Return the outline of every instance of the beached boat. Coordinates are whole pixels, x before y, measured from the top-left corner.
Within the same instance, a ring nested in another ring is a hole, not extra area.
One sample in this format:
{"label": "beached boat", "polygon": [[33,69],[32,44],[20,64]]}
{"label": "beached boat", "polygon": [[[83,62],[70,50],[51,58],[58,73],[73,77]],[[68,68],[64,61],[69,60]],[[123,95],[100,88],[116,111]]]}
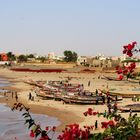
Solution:
{"label": "beached boat", "polygon": [[136,83],[140,83],[140,80],[136,79],[128,79],[129,82]]}
{"label": "beached boat", "polygon": [[120,110],[122,112],[130,112],[130,110],[130,108],[133,113],[134,112],[140,112],[140,109],[131,109],[132,108],[126,107],[121,107],[117,109]]}
{"label": "beached boat", "polygon": [[122,101],[123,99],[123,97],[121,96],[112,96],[110,95],[112,101]]}
{"label": "beached boat", "polygon": [[[119,93],[115,92],[109,92],[109,95],[112,101],[119,101],[123,100],[123,95],[122,97]],[[105,95],[106,97],[106,91],[102,90],[99,90]]]}
{"label": "beached boat", "polygon": [[37,93],[36,94],[37,96],[42,98],[43,99],[50,99],[61,100],[62,96],[63,95],[59,92],[57,91],[53,92],[55,91],[49,91],[39,90],[35,92]]}
{"label": "beached boat", "polygon": [[102,76],[101,79],[111,80],[110,81],[112,80],[113,81],[121,81],[121,80],[114,77],[106,76]]}
{"label": "beached boat", "polygon": [[104,102],[103,101],[103,100],[102,96],[97,96],[93,93],[88,91],[83,91],[85,92],[81,92],[77,94],[76,94],[72,92],[67,92],[64,96],[63,94],[62,99],[65,103],[69,103],[82,104],[96,104]]}
{"label": "beached boat", "polygon": [[36,94],[38,97],[42,97],[42,99],[53,99],[54,97],[54,95],[52,94],[47,94],[42,90],[40,90],[36,92]]}
{"label": "beached boat", "polygon": [[72,104],[70,103],[81,104],[97,104],[98,101],[98,104],[102,103],[102,97],[97,96],[99,97],[93,96],[78,96],[74,95],[76,96],[64,95],[66,96],[63,96],[62,100],[66,103]]}
{"label": "beached boat", "polygon": [[140,112],[140,103],[136,103],[134,104],[129,104],[125,106],[119,108],[120,111],[123,112],[130,112],[130,108],[132,112]]}
{"label": "beached boat", "polygon": [[46,83],[46,81],[38,81],[28,80],[23,82],[34,86],[43,87],[44,83]]}
{"label": "beached boat", "polygon": [[61,81],[48,81],[48,83],[43,86],[48,86],[48,85],[52,87],[56,88],[62,91],[72,92],[76,92],[83,91],[84,88],[82,84],[71,84],[64,81],[65,82]]}
{"label": "beached boat", "polygon": [[26,80],[28,81],[24,81],[24,83],[31,85],[36,85],[36,81],[30,80]]}

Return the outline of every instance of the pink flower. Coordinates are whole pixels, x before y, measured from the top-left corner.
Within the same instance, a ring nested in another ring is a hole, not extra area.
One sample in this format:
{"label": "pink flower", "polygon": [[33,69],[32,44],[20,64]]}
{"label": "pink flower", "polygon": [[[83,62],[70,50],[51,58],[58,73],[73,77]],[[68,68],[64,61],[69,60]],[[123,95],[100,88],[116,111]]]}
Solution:
{"label": "pink flower", "polygon": [[123,74],[122,76],[121,74],[118,79],[121,80],[124,78]]}
{"label": "pink flower", "polygon": [[47,132],[49,129],[48,125],[45,129]]}
{"label": "pink flower", "polygon": [[30,135],[30,137],[35,137],[35,132],[34,134],[33,130],[31,130]]}

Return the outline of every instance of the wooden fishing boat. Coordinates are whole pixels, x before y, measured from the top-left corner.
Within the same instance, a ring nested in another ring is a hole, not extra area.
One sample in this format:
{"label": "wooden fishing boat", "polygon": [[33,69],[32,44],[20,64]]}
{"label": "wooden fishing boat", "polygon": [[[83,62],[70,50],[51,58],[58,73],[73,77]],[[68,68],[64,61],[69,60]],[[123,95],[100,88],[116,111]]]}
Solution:
{"label": "wooden fishing boat", "polygon": [[38,90],[37,92],[36,90],[36,94],[39,98],[40,97],[45,100],[46,99],[50,99],[61,100],[62,96],[63,95],[59,92],[47,91],[42,90]]}
{"label": "wooden fishing boat", "polygon": [[128,79],[129,82],[136,83],[140,83],[140,80],[136,79]]}
{"label": "wooden fishing boat", "polygon": [[36,85],[36,81],[30,80],[26,80],[28,81],[24,81],[24,83],[31,85]]}
{"label": "wooden fishing boat", "polygon": [[132,112],[140,112],[140,103],[135,103],[133,104],[129,104],[123,107],[121,107],[121,111],[124,112],[128,112],[128,109],[130,112],[130,108]]}
{"label": "wooden fishing boat", "polygon": [[117,96],[112,96],[110,95],[112,101],[122,101],[124,99],[122,98],[124,97],[120,96],[115,97]]}
{"label": "wooden fishing boat", "polygon": [[41,97],[43,99],[54,99],[54,95],[51,93],[47,93],[42,90],[40,90],[36,92],[36,96]]}
{"label": "wooden fishing boat", "polygon": [[114,77],[107,76],[103,76],[103,77],[100,78],[103,79],[104,79],[112,81],[123,81]]}
{"label": "wooden fishing boat", "polygon": [[38,81],[28,80],[23,82],[34,86],[43,87],[43,86],[46,81]]}
{"label": "wooden fishing boat", "polygon": [[83,90],[84,88],[82,84],[71,84],[61,81],[50,81],[44,86],[50,85],[50,86],[58,89],[63,91],[74,92],[78,92]]}
{"label": "wooden fishing boat", "polygon": [[69,93],[68,95],[68,92],[66,96],[65,94],[62,98],[62,99],[65,103],[69,103],[82,104],[96,104],[98,101],[98,103],[102,103],[103,101],[102,102],[102,97],[100,96],[94,96],[80,95],[76,95],[72,93]]}
{"label": "wooden fishing boat", "polygon": [[[130,112],[130,108],[128,107],[121,107],[117,109],[120,110],[122,112]],[[131,109],[132,112],[140,112],[140,109]]]}

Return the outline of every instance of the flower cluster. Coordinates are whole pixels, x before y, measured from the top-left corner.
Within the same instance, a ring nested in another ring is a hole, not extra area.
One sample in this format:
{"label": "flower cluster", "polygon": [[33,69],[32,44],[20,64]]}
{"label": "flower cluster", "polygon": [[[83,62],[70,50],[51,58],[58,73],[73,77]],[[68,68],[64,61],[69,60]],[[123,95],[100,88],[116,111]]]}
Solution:
{"label": "flower cluster", "polygon": [[133,56],[133,52],[136,51],[140,51],[136,49],[134,49],[137,43],[138,42],[132,42],[132,44],[130,44],[123,46],[124,51],[123,49],[123,54],[127,54],[130,58],[131,57]]}
{"label": "flower cluster", "polygon": [[39,140],[50,140],[49,136],[48,135],[48,134],[50,131],[55,132],[56,128],[55,126],[51,127],[47,126],[45,130],[41,130],[43,131],[41,133],[40,126],[41,125],[34,125],[31,130],[30,133],[30,137],[37,137],[37,134],[41,134],[41,138],[40,136]]}
{"label": "flower cluster", "polygon": [[[129,60],[127,63],[127,66],[122,66],[124,67],[117,66],[116,69],[118,71],[116,71],[119,75],[118,80],[122,80],[124,77],[125,75],[127,78],[128,81],[128,78],[135,78],[136,77],[136,73],[134,73],[134,69],[136,68],[136,64],[137,63],[133,62],[131,64]],[[132,57],[135,51],[136,52],[140,52],[140,50],[137,46],[137,42],[131,42],[133,43],[123,46],[123,54],[125,54],[129,56],[130,57]]]}
{"label": "flower cluster", "polygon": [[84,126],[84,130],[81,129],[78,124],[70,124],[72,125],[67,125],[67,126],[63,132],[61,136],[60,134],[58,137],[59,140],[78,140],[76,139],[88,140],[88,139],[90,136],[90,131],[94,129],[92,128],[95,126]]}
{"label": "flower cluster", "polygon": [[[54,132],[55,133],[56,128],[54,125],[53,127],[47,126],[45,130],[42,129],[40,125],[36,124],[29,112],[29,108],[25,107],[22,103],[15,103],[12,109],[13,111],[16,110],[22,111],[23,109],[27,112],[23,113],[22,117],[23,116],[25,118],[26,118],[25,124],[26,124],[30,125],[28,126],[29,130],[31,127],[30,133],[30,137],[35,137],[35,138],[39,137],[39,139],[37,140],[51,140],[52,138],[49,138],[48,134],[51,132]],[[53,135],[51,136],[53,137]]]}
{"label": "flower cluster", "polygon": [[134,75],[134,69],[136,68],[136,64],[134,62],[132,63],[131,63],[127,66],[122,66],[124,67],[117,66],[116,69],[117,74],[119,74],[119,78],[117,79],[122,80],[124,77],[125,76],[128,78],[126,79],[133,77]]}
{"label": "flower cluster", "polygon": [[91,115],[89,116],[94,115],[94,116],[100,113],[98,112],[93,111],[93,109],[92,108],[88,108],[88,111],[87,111],[83,113],[85,115],[83,116]]}
{"label": "flower cluster", "polygon": [[114,127],[115,126],[115,122],[112,120],[105,122],[101,122],[102,126],[102,128]]}

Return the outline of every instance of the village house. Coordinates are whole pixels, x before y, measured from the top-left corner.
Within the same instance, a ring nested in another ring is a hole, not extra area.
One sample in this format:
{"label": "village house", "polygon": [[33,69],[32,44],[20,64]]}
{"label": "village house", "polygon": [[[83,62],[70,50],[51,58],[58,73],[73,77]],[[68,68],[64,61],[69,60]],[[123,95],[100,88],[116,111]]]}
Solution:
{"label": "village house", "polygon": [[77,61],[77,65],[85,65],[87,62],[87,57],[85,56],[78,56]]}
{"label": "village house", "polygon": [[7,54],[3,53],[0,53],[0,65],[9,65],[11,63],[8,61],[8,57]]}
{"label": "village house", "polygon": [[114,59],[111,57],[106,57],[102,55],[98,55],[98,56],[90,58],[87,59],[87,65],[90,67],[95,67],[108,68],[112,68],[117,66],[118,64],[119,66],[120,61],[119,57],[118,59]]}

